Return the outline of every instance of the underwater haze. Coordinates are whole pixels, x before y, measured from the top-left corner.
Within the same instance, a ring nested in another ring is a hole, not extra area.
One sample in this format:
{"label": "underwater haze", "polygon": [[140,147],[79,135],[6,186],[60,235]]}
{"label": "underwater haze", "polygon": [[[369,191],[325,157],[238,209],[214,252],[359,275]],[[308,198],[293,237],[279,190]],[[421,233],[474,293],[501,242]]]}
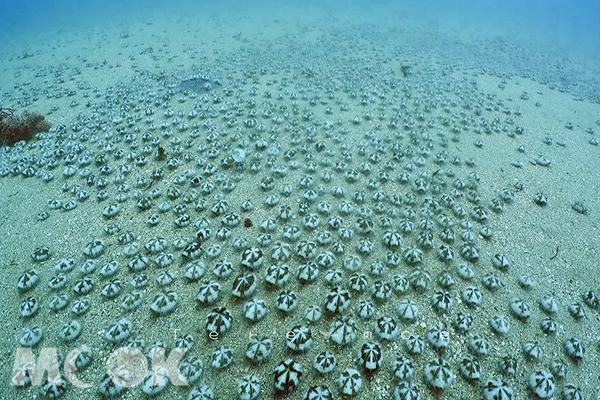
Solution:
{"label": "underwater haze", "polygon": [[150,1],[28,2],[0,0],[0,297],[4,319],[0,333],[0,399],[131,399],[145,397],[196,400],[285,398],[303,400],[362,399],[600,399],[600,225],[600,5],[592,1],[372,1],[322,2]]}
{"label": "underwater haze", "polygon": [[4,37],[17,36],[27,30],[42,31],[46,29],[82,29],[88,24],[101,24],[111,21],[126,23],[142,16],[152,17],[164,13],[202,13],[209,18],[211,14],[235,16],[241,14],[254,19],[259,26],[261,18],[270,18],[274,15],[292,19],[310,19],[311,14],[320,13],[326,18],[336,19],[343,18],[355,23],[366,23],[365,15],[371,17],[368,22],[386,26],[403,21],[418,24],[438,24],[443,27],[457,31],[476,31],[485,36],[517,37],[523,40],[532,40],[563,47],[565,51],[575,51],[587,53],[591,57],[598,58],[600,31],[600,3],[590,0],[563,0],[543,1],[539,0],[494,2],[490,1],[392,1],[370,2],[366,1],[334,2],[303,2],[285,1],[280,3],[267,1],[246,2],[224,1],[217,2],[203,1],[179,1],[169,2],[157,0],[139,2],[132,0],[115,2],[107,1],[90,1],[85,3],[70,1],[29,1],[3,0],[0,4],[0,19],[4,28],[2,33]]}

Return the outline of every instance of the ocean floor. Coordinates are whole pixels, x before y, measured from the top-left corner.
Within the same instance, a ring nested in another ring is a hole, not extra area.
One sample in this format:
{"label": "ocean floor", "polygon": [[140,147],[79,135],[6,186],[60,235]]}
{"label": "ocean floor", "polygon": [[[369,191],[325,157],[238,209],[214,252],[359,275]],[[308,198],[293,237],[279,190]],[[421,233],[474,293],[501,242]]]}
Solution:
{"label": "ocean floor", "polygon": [[[286,18],[284,11],[257,27],[254,18],[216,15],[199,23],[196,15],[171,15],[22,36],[0,51],[0,106],[41,112],[54,127],[26,143],[0,148],[0,279],[4,321],[0,330],[0,373],[2,398],[33,399],[54,393],[65,399],[94,399],[118,389],[106,380],[107,362],[115,350],[127,345],[150,357],[152,348],[190,346],[184,358],[199,377],[187,386],[154,385],[150,378],[116,395],[123,399],[139,398],[145,389],[164,399],[255,398],[303,398],[412,399],[418,398],[491,399],[499,390],[515,399],[582,394],[587,399],[600,397],[600,275],[599,271],[600,105],[593,97],[599,71],[551,52],[493,38],[459,34],[414,23],[383,21],[377,29],[342,19],[333,21],[316,12],[306,20]],[[61,359],[83,344],[91,349],[91,363],[76,376],[87,388],[65,380],[15,387],[25,376],[13,371],[18,348],[31,346],[36,359],[43,348],[56,348]],[[251,360],[246,351],[253,337],[264,339],[265,360]],[[323,374],[313,365],[319,353],[334,354],[336,368]],[[312,305],[323,313],[317,321],[306,318]],[[197,300],[218,286],[216,300]],[[515,372],[500,365],[507,358],[519,365]],[[412,320],[404,313],[407,303],[419,316]],[[252,322],[249,309],[267,313]],[[114,333],[119,320],[123,339]],[[88,302],[87,312],[74,313]]]}

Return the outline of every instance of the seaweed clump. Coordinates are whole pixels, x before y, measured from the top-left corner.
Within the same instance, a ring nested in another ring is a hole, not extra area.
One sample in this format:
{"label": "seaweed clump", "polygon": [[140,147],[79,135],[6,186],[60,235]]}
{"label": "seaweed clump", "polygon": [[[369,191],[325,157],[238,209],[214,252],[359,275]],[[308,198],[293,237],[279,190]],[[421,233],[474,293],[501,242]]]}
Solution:
{"label": "seaweed clump", "polygon": [[16,143],[23,140],[27,141],[32,138],[35,134],[49,130],[51,125],[42,114],[35,112],[24,111],[21,116],[16,116],[11,108],[0,108],[0,145],[12,146]]}

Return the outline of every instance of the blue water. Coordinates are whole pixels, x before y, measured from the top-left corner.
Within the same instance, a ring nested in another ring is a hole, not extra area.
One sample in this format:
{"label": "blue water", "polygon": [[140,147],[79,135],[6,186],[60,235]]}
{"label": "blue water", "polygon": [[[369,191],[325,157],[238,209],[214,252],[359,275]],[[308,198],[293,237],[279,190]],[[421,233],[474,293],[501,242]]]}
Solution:
{"label": "blue water", "polygon": [[[269,13],[288,10],[297,14],[305,10],[317,9],[323,16],[338,20],[341,16],[358,24],[368,15],[376,21],[379,16],[384,21],[397,19],[399,26],[405,21],[433,24],[459,31],[479,31],[482,35],[503,36],[509,37],[517,35],[547,44],[554,44],[564,48],[570,53],[577,53],[591,59],[600,60],[600,0],[527,0],[481,1],[466,0],[352,1],[285,1],[281,2],[211,1],[185,1],[135,0],[113,1],[100,0],[82,1],[67,0],[59,1],[42,1],[1,0],[0,5],[0,24],[2,28],[0,34],[3,39],[20,35],[25,31],[42,31],[46,29],[82,29],[90,25],[115,21],[125,22],[141,17],[159,16],[163,12],[198,13],[199,21],[214,13],[251,16],[255,15],[258,22]],[[298,14],[289,19],[303,19]]]}

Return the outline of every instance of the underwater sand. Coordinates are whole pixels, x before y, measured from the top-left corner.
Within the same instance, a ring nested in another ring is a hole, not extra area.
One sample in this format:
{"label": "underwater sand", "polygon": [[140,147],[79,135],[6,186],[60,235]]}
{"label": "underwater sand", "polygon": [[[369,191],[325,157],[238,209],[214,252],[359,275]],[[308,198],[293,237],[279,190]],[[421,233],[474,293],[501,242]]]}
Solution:
{"label": "underwater sand", "polygon": [[[333,114],[326,114],[323,103],[311,107],[315,121],[333,121],[336,131],[345,127],[344,138],[354,155],[354,168],[363,159],[356,152],[364,133],[371,130],[381,138],[403,130],[402,146],[408,146],[408,129],[375,128],[380,103],[388,116],[394,113],[392,106],[406,100],[408,107],[401,115],[418,117],[414,100],[428,98],[420,89],[420,79],[432,88],[436,79],[457,91],[445,91],[448,101],[468,102],[470,98],[460,98],[470,85],[500,109],[482,113],[490,121],[497,117],[508,130],[520,125],[525,134],[508,137],[507,132],[473,133],[479,117],[457,105],[447,117],[464,112],[474,118],[454,142],[449,131],[447,152],[462,159],[460,165],[436,166],[432,156],[442,149],[436,127],[428,130],[435,144],[425,166],[412,171],[413,177],[423,170],[452,169],[460,179],[473,170],[481,177],[477,190],[494,234],[491,241],[478,237],[479,261],[474,263],[475,277],[468,283],[457,276],[454,265],[460,263],[460,219],[446,211],[456,222],[455,261],[447,264],[438,259],[435,248],[426,252],[422,267],[431,275],[432,283],[426,292],[409,291],[376,305],[376,318],[385,315],[396,318],[400,332],[423,332],[435,325],[447,327],[451,334],[451,346],[443,353],[456,376],[451,388],[438,395],[442,398],[481,399],[482,383],[469,383],[461,377],[456,363],[468,352],[468,336],[457,333],[452,324],[458,311],[469,312],[474,319],[474,331],[484,334],[491,344],[489,355],[480,358],[485,379],[502,377],[515,392],[515,398],[527,398],[529,374],[556,359],[564,360],[569,371],[566,380],[557,380],[557,398],[566,381],[581,387],[587,399],[600,395],[599,314],[585,305],[586,318],[575,322],[566,306],[582,302],[584,292],[600,290],[598,269],[599,147],[590,144],[589,127],[599,131],[600,105],[517,74],[505,79],[451,59],[451,69],[432,47],[420,54],[414,49],[435,44],[451,53],[455,42],[458,53],[467,51],[458,38],[411,25],[386,37],[386,28],[372,35],[367,26],[353,33],[348,22],[328,20],[316,13],[305,21],[267,19],[266,26],[253,27],[253,19],[215,17],[200,24],[193,16],[168,16],[122,25],[95,26],[88,31],[58,32],[17,42],[2,50],[0,104],[22,110],[6,92],[20,93],[53,82],[55,68],[66,65],[62,87],[78,90],[76,96],[47,99],[44,95],[28,107],[45,114],[54,127],[64,124],[70,129],[79,113],[92,114],[85,102],[102,103],[105,92],[129,87],[135,99],[152,91],[165,93],[167,84],[199,73],[226,80],[263,69],[267,73],[251,75],[235,92],[247,99],[249,88],[256,87],[259,114],[265,100],[292,107],[291,92],[324,93],[330,83],[338,86],[334,96],[350,108],[342,113],[332,100]],[[96,187],[85,187],[92,196],[71,211],[47,210],[47,199],[73,197],[60,189],[64,182],[84,184],[80,177],[62,178],[62,163],[51,182],[9,175],[0,179],[0,270],[4,321],[0,330],[2,398],[21,399],[39,398],[39,387],[16,388],[9,385],[15,353],[23,328],[35,325],[44,328],[44,340],[35,348],[56,346],[63,354],[84,343],[94,350],[93,364],[77,376],[83,381],[97,384],[105,372],[105,362],[114,347],[102,338],[109,325],[126,315],[134,324],[133,337],[144,337],[148,346],[159,339],[172,346],[175,335],[193,334],[195,342],[192,354],[204,360],[204,372],[193,388],[205,384],[213,389],[216,399],[236,398],[237,379],[250,373],[260,377],[262,399],[273,396],[273,367],[290,356],[302,363],[305,374],[291,398],[299,400],[311,385],[326,385],[338,399],[337,378],[345,368],[357,368],[356,353],[366,331],[371,333],[373,320],[363,322],[353,311],[359,300],[370,300],[369,291],[353,296],[350,314],[357,323],[357,340],[347,348],[332,344],[324,335],[335,316],[325,315],[318,323],[307,323],[302,316],[308,305],[321,305],[329,288],[320,275],[316,283],[301,287],[293,274],[286,288],[298,294],[298,309],[284,317],[273,308],[278,289],[268,289],[260,283],[255,296],[265,300],[270,308],[265,319],[252,326],[241,317],[242,302],[229,294],[233,277],[239,273],[239,252],[228,242],[220,242],[223,252],[216,260],[202,259],[208,269],[202,281],[212,279],[210,270],[217,260],[227,258],[234,264],[234,274],[222,283],[221,299],[214,306],[199,306],[195,300],[199,284],[184,281],[180,252],[169,246],[178,259],[171,268],[177,279],[168,289],[177,291],[180,300],[175,312],[156,318],[147,305],[160,289],[154,279],[160,270],[152,266],[147,269],[151,282],[143,291],[146,302],[134,312],[125,312],[120,305],[131,277],[116,237],[123,232],[134,231],[141,246],[153,237],[194,239],[196,227],[174,228],[172,212],[138,211],[133,198],[121,204],[121,214],[107,222],[101,211],[111,200],[96,202]],[[94,238],[102,238],[108,246],[96,263],[118,260],[120,267],[116,277],[123,281],[123,294],[111,301],[98,296],[105,279],[94,273],[91,310],[77,318],[83,327],[81,337],[66,345],[59,337],[60,326],[71,319],[72,284],[79,278],[84,246]],[[253,228],[234,227],[232,237],[243,236],[254,246],[260,220],[276,217],[278,206],[268,209],[262,205],[265,194],[256,185],[270,170],[265,166],[258,174],[244,173],[226,198],[232,211],[255,221]],[[357,399],[390,399],[396,384],[390,367],[397,354],[407,354],[401,337],[382,346],[385,356],[382,370],[363,380],[363,388]],[[51,312],[46,306],[54,294],[47,286],[55,264],[63,257],[74,257],[76,268],[68,274],[67,287],[71,302],[63,311]],[[233,328],[215,344],[205,336],[204,317],[216,305],[233,311]],[[454,302],[451,312],[438,314],[430,307],[432,293],[440,289],[436,280],[443,270],[451,271],[457,283],[451,290]],[[251,334],[267,335],[274,341],[273,352],[266,363],[255,366],[244,359],[245,346]],[[287,330],[300,323],[311,327],[315,344],[307,352],[297,354],[285,349],[284,337]],[[551,293],[559,304],[556,335],[546,336],[538,326],[545,315],[539,307],[539,299]],[[428,345],[424,353],[414,357],[416,383],[423,399],[433,396],[423,377],[423,366],[437,354]],[[420,313],[418,325],[400,322],[394,311],[402,297],[417,302]],[[325,349],[336,353],[338,367],[323,377],[311,367],[314,356]],[[209,354],[220,345],[232,348],[234,363],[222,372],[209,367]],[[519,182],[524,186],[500,214],[487,208],[501,190]],[[585,359],[576,365],[565,355],[564,341],[574,335],[586,345]],[[387,252],[380,239],[385,229],[378,226],[375,215],[374,254],[363,257],[362,272],[368,275],[368,266]],[[32,268],[38,271],[41,283],[29,293],[18,293],[16,284],[19,275]],[[509,304],[517,296],[530,304],[534,313],[525,323],[510,315]],[[483,303],[475,309],[461,304],[460,293],[471,284],[483,292]],[[412,188],[396,182],[406,159],[391,173],[392,179],[380,187],[389,194],[410,194]],[[517,376],[502,376],[497,365],[503,355],[515,355],[521,368]],[[509,317],[512,330],[503,336],[492,333],[488,320],[499,312]],[[356,190],[364,190],[369,178],[363,177],[356,183],[347,183],[340,173],[324,186],[344,185],[349,200]],[[25,320],[19,313],[19,303],[28,296],[37,297],[42,307],[34,317]],[[525,361],[521,347],[527,341],[538,341],[545,353],[541,361]],[[85,390],[69,387],[62,399],[98,399],[97,387]],[[135,167],[127,179],[134,191],[137,177],[146,176],[158,165],[154,159],[143,167]],[[493,293],[481,285],[483,275],[494,271],[504,285]],[[165,168],[165,177],[155,185],[165,193],[172,178],[194,164],[190,162],[173,171]],[[360,93],[371,89],[388,95],[386,100],[362,106]],[[54,255],[43,263],[32,262],[31,254],[38,246],[48,246]],[[494,270],[491,260],[496,253],[506,254],[511,263],[507,272]],[[404,263],[377,278],[369,276],[369,283],[398,274],[408,275],[413,268]],[[301,168],[276,181],[276,192],[283,183],[296,184],[305,173]],[[161,398],[187,398],[190,389],[169,386]],[[173,110],[188,113],[195,99],[179,103],[177,94],[170,99]],[[213,232],[221,219],[189,208],[192,221],[211,217]],[[303,189],[297,187],[290,197],[281,200],[295,211]],[[520,275],[529,274],[537,283],[527,291],[518,284]],[[356,253],[357,232],[342,256],[336,256],[338,268],[344,256]],[[155,124],[172,120],[163,115],[165,107],[155,106]],[[238,208],[245,199],[253,200],[256,210],[245,214]],[[541,191],[549,197],[548,206],[537,206],[532,199]],[[288,134],[281,134],[279,158],[291,145]],[[121,232],[108,236],[103,232],[108,222],[120,225]],[[162,221],[155,227],[146,226],[149,213],[158,213]],[[340,153],[332,138],[317,130],[317,137]],[[404,236],[403,249],[415,245],[416,231]],[[352,119],[371,109],[374,118],[354,124]],[[589,209],[587,216],[577,213],[570,207],[578,201]],[[552,161],[548,167],[533,164],[540,154]],[[119,398],[139,398],[140,388],[133,388]],[[410,76],[402,77],[400,65],[412,65]],[[117,112],[110,109],[104,117],[107,127]],[[49,218],[41,222],[35,217],[39,211],[48,211]],[[229,129],[221,118],[214,122],[221,132]],[[302,73],[308,64],[313,64],[314,78]],[[138,139],[149,126],[141,118]],[[504,114],[503,109],[521,110],[521,116]],[[96,87],[100,96],[83,98],[83,92],[92,93]],[[406,86],[412,97],[401,99],[402,87]],[[321,199],[340,204],[326,191]],[[273,242],[279,240],[282,222],[273,234]],[[292,258],[288,263],[293,272],[300,260]],[[425,121],[444,112],[438,106]],[[523,160],[522,169],[511,166],[512,160]],[[391,157],[387,153],[370,177]],[[152,74],[165,74],[165,81],[148,77]],[[189,131],[180,133],[173,125],[174,136],[187,136]],[[462,198],[461,203],[470,213],[472,205]],[[24,52],[33,53],[32,58],[18,59]],[[315,235],[307,231],[301,239],[309,240]],[[143,115],[146,104],[132,111]],[[274,93],[269,100],[260,95],[266,91]],[[352,226],[356,215],[343,218]],[[109,162],[115,169],[125,159]],[[116,185],[112,184],[106,190],[114,196]],[[354,99],[344,86],[360,94]],[[424,196],[417,194],[417,212]],[[85,82],[86,89],[76,89],[76,83]],[[22,157],[38,151],[23,149]],[[299,97],[301,111],[308,101]],[[74,66],[81,69],[81,75],[72,74]],[[320,168],[313,175],[319,185]],[[274,124],[257,116],[269,128]],[[265,265],[256,274],[264,278]],[[172,145],[164,138],[168,154]],[[201,134],[192,149],[204,140]],[[449,189],[454,178],[445,178]],[[436,244],[443,244],[435,230]],[[139,54],[152,46],[152,53]],[[398,82],[393,89],[386,81]],[[519,98],[527,91],[529,100]],[[122,141],[116,146],[128,150]],[[301,216],[293,222],[301,226]],[[75,99],[80,105],[68,106]],[[265,249],[265,264],[270,265]]]}

